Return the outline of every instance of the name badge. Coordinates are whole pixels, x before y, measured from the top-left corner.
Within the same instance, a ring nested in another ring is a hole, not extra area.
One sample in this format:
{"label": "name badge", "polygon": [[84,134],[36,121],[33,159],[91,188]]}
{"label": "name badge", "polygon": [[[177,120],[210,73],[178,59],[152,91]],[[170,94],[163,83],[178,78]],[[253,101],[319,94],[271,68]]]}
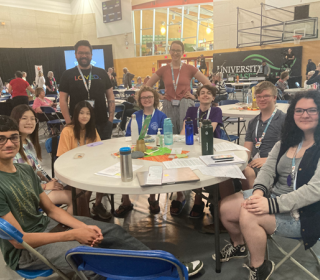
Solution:
{"label": "name badge", "polygon": [[179,106],[180,102],[180,100],[174,100],[176,99],[172,100],[171,99],[172,106]]}
{"label": "name badge", "polygon": [[95,106],[95,100],[84,100],[87,102],[94,108]]}

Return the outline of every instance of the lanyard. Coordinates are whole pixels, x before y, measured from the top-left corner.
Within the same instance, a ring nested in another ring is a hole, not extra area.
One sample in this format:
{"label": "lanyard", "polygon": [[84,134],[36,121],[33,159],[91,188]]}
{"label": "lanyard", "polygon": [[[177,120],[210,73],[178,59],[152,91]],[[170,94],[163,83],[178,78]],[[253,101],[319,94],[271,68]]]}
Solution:
{"label": "lanyard", "polygon": [[178,84],[180,72],[182,65],[182,61],[180,64],[179,72],[176,80],[175,82],[173,68],[172,63],[170,64],[171,68],[172,75],[172,79],[175,92],[176,92]]}
{"label": "lanyard", "polygon": [[[41,172],[47,179],[51,180],[50,176],[47,174],[39,163],[36,157],[33,156],[32,152],[30,152],[27,154],[31,157],[34,162],[36,169],[37,170]],[[27,151],[24,146],[23,148],[25,152],[26,154],[27,152]],[[29,145],[29,142],[28,143]]]}
{"label": "lanyard", "polygon": [[[80,143],[78,139],[77,142],[78,147],[80,147]],[[86,137],[84,140],[84,145],[86,145]]]}
{"label": "lanyard", "polygon": [[261,145],[266,133],[269,126],[274,116],[277,111],[277,109],[275,109],[272,114],[263,132],[261,137],[258,142],[258,133],[259,119],[257,122],[255,132],[255,139],[256,143],[255,146],[259,151],[261,146]]}
{"label": "lanyard", "polygon": [[[142,119],[142,126],[143,126],[145,118],[144,119],[144,114],[143,112]],[[155,110],[154,108],[151,119],[153,118],[155,111]]]}
{"label": "lanyard", "polygon": [[88,100],[90,100],[90,90],[91,86],[92,74],[92,67],[90,64],[90,72],[88,82],[88,86],[87,84],[83,74],[79,66],[80,65],[77,65],[78,69],[83,81],[85,87],[88,93]]}
{"label": "lanyard", "polygon": [[300,142],[292,160],[292,169],[291,174],[288,175],[287,180],[287,185],[290,186],[291,186],[292,182],[292,179],[294,179],[293,189],[296,190],[296,178],[297,180],[296,171],[295,173],[296,166],[295,162],[297,153],[299,152],[302,146],[303,142],[304,141]]}
{"label": "lanyard", "polygon": [[[199,127],[199,120],[200,106],[197,111],[197,127]],[[210,115],[211,110],[211,106],[208,111],[206,119],[208,119]]]}

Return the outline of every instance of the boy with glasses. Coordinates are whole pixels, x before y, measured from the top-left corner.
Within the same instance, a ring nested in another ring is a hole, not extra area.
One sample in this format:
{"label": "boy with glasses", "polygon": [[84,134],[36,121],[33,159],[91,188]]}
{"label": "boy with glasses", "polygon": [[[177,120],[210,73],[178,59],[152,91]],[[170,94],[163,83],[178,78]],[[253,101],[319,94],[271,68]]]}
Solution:
{"label": "boy with glasses", "polygon": [[[244,175],[247,179],[241,179],[242,186],[242,190],[252,189],[255,178],[263,165],[266,161],[269,153],[275,144],[280,140],[282,127],[286,116],[286,114],[276,108],[277,90],[275,86],[270,81],[265,81],[258,84],[255,92],[257,105],[262,112],[249,122],[246,133],[244,146],[249,150],[248,153],[249,162],[247,166],[243,171]],[[219,184],[220,195],[222,199],[234,193],[233,179],[230,179]],[[204,226],[204,232],[210,233],[214,233],[214,225]],[[223,228],[222,223],[221,226]]]}
{"label": "boy with glasses", "polygon": [[[98,246],[103,248],[133,250],[149,250],[149,248],[130,235],[120,226],[95,220],[85,217],[73,217],[61,208],[55,206],[41,188],[39,180],[31,166],[24,164],[14,164],[13,159],[22,147],[20,143],[19,128],[14,120],[6,116],[0,116],[0,216],[20,231],[23,235],[23,240],[45,257],[55,266],[66,274],[73,271],[65,259],[65,255],[68,250],[81,245]],[[5,261],[11,269],[44,270],[49,268],[43,262],[35,258],[18,243],[13,240],[0,239],[0,248]],[[203,266],[203,262],[197,261],[187,264],[189,274],[196,274]],[[106,279],[89,271],[84,271],[85,275],[91,279]],[[66,225],[67,231],[56,231],[62,224]],[[47,216],[37,210],[41,207]]]}

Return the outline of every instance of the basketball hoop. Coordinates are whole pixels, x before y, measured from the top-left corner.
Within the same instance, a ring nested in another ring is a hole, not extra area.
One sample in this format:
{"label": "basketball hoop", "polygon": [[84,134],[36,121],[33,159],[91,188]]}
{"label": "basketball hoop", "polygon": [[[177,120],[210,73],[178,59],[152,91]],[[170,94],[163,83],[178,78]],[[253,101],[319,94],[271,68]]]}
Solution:
{"label": "basketball hoop", "polygon": [[302,37],[302,35],[296,35],[292,36],[294,40],[294,44],[300,44],[300,41]]}

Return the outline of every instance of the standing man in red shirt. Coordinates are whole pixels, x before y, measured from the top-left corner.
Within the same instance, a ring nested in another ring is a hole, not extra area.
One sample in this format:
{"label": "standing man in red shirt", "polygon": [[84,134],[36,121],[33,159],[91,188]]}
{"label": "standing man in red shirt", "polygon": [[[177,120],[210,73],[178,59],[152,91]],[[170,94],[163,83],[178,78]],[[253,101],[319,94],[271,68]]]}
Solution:
{"label": "standing man in red shirt", "polygon": [[28,82],[23,79],[23,75],[21,71],[17,71],[15,74],[15,79],[11,80],[9,86],[8,92],[12,95],[13,107],[23,104],[29,105],[29,98],[27,92],[28,89],[31,93],[34,93],[34,91],[31,87]]}

